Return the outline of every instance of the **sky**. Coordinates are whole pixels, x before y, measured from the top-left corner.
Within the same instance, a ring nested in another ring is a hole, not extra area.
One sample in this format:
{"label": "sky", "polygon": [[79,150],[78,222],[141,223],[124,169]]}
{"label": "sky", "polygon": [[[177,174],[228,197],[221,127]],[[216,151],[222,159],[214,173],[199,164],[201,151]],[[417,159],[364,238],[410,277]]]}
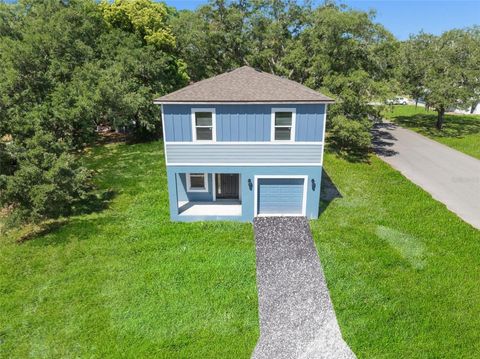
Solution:
{"label": "sky", "polygon": [[[404,0],[344,0],[339,1],[355,9],[367,11],[372,9],[376,10],[376,21],[382,24],[400,40],[408,39],[410,34],[415,34],[422,30],[425,32],[437,35],[445,31],[455,28],[462,28],[471,26],[476,24],[480,26],[480,0]],[[178,9],[194,9],[200,5],[207,3],[207,0],[165,0],[168,5],[174,6]],[[323,1],[316,0],[313,4],[321,4]]]}

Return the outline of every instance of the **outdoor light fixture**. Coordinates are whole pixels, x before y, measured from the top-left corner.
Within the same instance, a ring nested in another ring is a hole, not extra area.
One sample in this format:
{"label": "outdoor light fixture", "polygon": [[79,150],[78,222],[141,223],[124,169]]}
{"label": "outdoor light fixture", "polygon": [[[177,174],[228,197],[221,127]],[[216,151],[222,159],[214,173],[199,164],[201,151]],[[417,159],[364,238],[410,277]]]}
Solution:
{"label": "outdoor light fixture", "polygon": [[248,186],[251,191],[253,187],[252,181],[249,177],[248,182]]}
{"label": "outdoor light fixture", "polygon": [[314,179],[312,177],[311,182],[312,186],[312,190],[315,190],[316,184]]}

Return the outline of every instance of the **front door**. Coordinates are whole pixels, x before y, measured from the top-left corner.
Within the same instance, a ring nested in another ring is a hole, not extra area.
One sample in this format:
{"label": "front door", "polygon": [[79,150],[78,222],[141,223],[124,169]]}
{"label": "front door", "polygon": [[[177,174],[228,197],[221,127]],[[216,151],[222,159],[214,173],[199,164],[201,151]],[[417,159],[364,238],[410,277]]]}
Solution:
{"label": "front door", "polygon": [[239,174],[216,174],[216,199],[239,199]]}

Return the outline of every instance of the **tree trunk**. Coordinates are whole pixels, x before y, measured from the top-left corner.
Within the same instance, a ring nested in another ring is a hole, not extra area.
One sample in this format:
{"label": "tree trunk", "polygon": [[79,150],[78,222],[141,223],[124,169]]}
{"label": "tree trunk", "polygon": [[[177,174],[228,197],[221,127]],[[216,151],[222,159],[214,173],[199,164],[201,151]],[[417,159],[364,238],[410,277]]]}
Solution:
{"label": "tree trunk", "polygon": [[436,128],[439,130],[441,130],[443,126],[445,110],[442,106],[438,111],[437,109],[437,117]]}
{"label": "tree trunk", "polygon": [[418,98],[415,98],[415,106],[417,109],[418,105]]}
{"label": "tree trunk", "polygon": [[470,114],[473,114],[477,106],[480,102],[480,101],[474,101],[471,106],[470,110]]}

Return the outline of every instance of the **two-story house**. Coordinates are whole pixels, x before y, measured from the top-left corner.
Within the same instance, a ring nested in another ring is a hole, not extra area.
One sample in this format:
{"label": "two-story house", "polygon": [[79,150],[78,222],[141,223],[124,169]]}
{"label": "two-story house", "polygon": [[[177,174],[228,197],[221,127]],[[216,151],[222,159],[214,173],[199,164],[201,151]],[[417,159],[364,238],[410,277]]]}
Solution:
{"label": "two-story house", "polygon": [[177,91],[156,99],[154,103],[161,104],[171,219],[175,221],[221,220],[252,221],[255,216],[305,216],[309,218],[318,218],[327,104],[333,100],[298,83],[245,66],[224,74],[195,83]]}

